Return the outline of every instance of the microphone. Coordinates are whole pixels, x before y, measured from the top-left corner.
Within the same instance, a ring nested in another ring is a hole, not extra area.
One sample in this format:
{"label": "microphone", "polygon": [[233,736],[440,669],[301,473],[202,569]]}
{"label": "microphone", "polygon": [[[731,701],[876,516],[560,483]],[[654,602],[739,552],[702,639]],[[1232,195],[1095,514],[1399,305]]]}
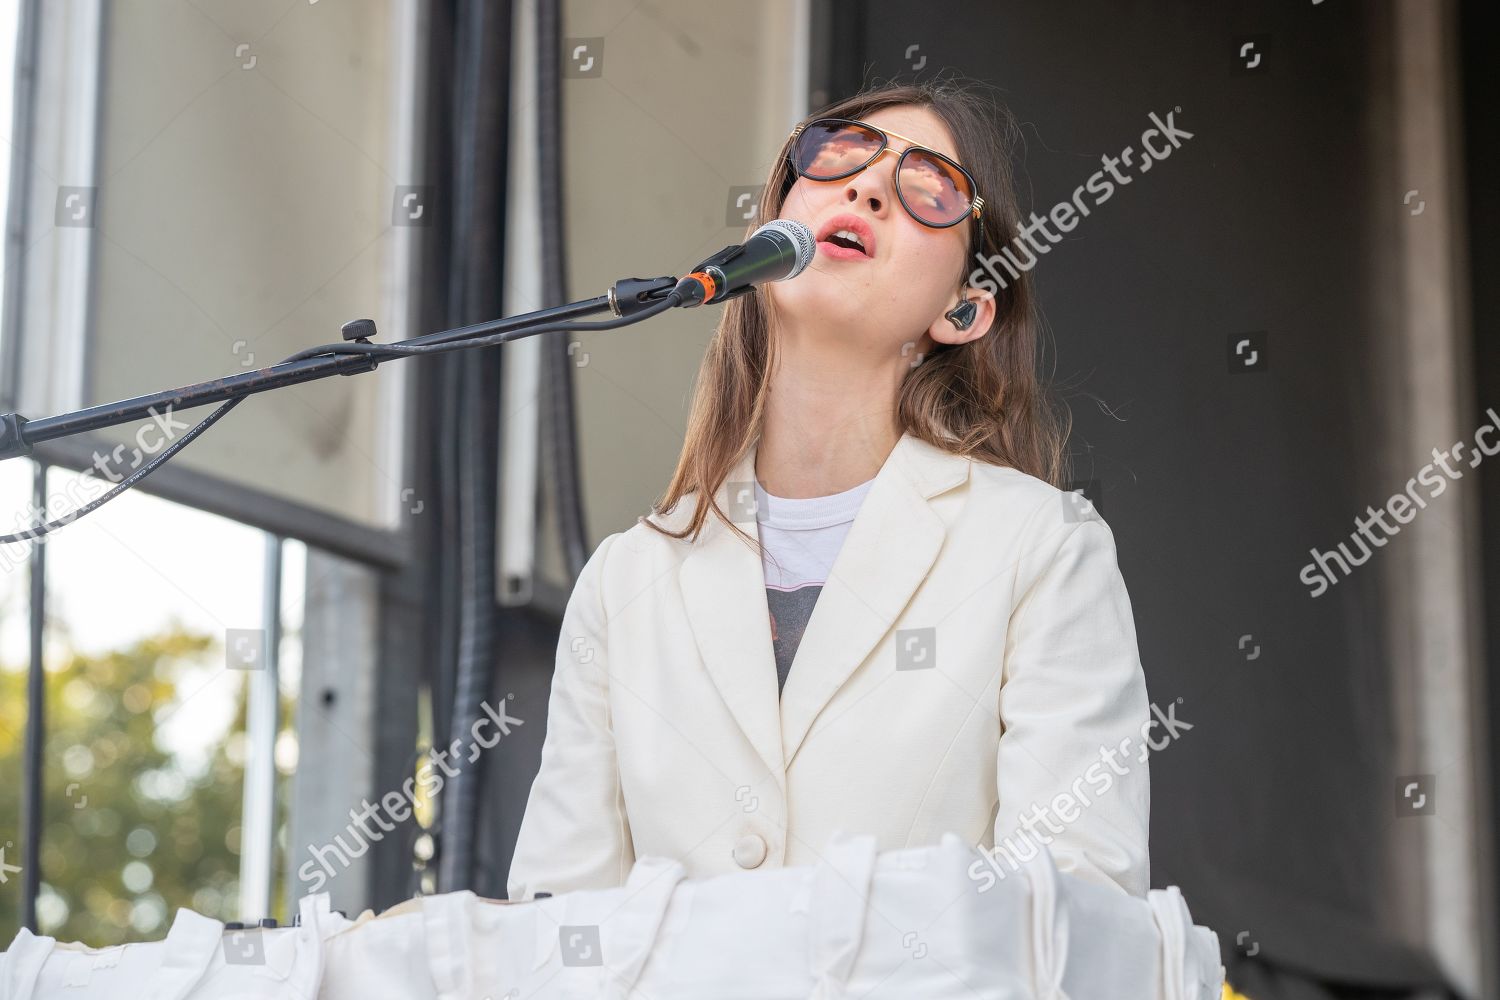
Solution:
{"label": "microphone", "polygon": [[811,263],[816,252],[816,240],[810,228],[797,221],[777,219],[760,226],[744,244],[727,247],[701,263],[689,274],[678,282],[674,290],[684,308],[723,301],[747,292],[758,284],[796,277]]}

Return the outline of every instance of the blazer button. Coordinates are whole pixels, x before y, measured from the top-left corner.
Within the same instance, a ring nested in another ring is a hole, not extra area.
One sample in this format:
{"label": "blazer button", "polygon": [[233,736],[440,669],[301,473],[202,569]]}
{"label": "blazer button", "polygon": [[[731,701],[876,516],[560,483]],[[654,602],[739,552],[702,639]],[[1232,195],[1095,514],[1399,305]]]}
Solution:
{"label": "blazer button", "polygon": [[750,869],[758,867],[765,859],[767,852],[767,844],[761,836],[754,834],[749,834],[739,839],[734,846],[733,853],[734,860],[742,868]]}

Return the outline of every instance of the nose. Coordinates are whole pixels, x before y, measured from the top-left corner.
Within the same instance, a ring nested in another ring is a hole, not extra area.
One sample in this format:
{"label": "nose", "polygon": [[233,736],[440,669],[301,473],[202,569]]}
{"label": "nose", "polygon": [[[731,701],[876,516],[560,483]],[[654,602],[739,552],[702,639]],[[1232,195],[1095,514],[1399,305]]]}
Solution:
{"label": "nose", "polygon": [[876,161],[846,180],[843,195],[849,204],[863,203],[873,216],[884,217],[894,196],[893,189],[895,160],[886,158],[884,154],[891,151],[885,150]]}

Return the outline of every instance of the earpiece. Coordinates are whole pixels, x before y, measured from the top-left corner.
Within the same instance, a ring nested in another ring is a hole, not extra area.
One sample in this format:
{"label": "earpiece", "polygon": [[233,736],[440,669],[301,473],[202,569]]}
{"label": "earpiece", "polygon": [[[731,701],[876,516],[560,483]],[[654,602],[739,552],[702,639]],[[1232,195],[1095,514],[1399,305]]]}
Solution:
{"label": "earpiece", "polygon": [[977,313],[977,305],[971,300],[965,299],[944,315],[959,330],[967,329],[973,322]]}

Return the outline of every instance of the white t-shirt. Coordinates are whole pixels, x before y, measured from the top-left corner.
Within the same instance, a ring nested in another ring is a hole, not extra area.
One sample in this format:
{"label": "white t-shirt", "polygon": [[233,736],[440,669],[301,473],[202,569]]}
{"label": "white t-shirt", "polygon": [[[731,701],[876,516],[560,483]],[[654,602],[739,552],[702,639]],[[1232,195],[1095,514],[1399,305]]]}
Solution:
{"label": "white t-shirt", "polygon": [[824,497],[794,499],[772,496],[756,480],[757,526],[763,549],[763,566],[779,689],[784,689],[789,670],[815,604],[850,527],[874,479],[848,490]]}

